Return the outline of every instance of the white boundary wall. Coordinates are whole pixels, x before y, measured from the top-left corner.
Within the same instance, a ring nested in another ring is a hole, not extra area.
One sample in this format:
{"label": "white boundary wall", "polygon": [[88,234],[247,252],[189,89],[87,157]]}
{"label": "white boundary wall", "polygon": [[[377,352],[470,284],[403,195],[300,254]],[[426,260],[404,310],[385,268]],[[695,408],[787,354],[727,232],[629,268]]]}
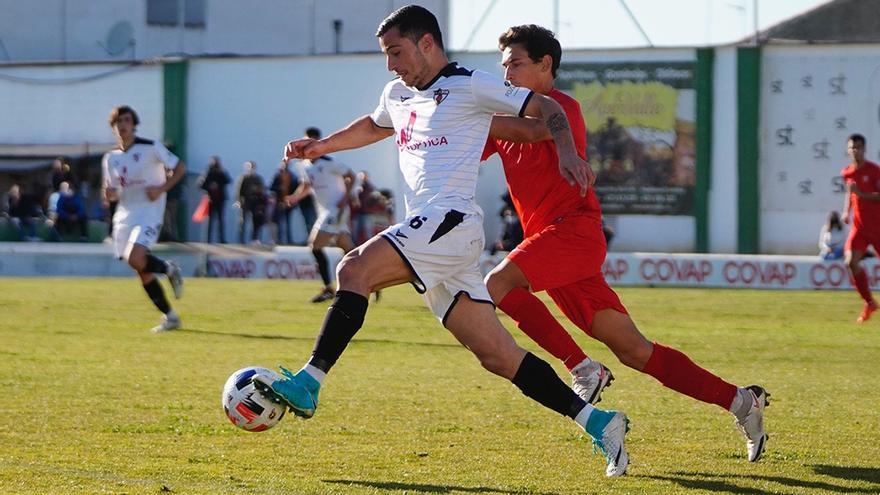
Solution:
{"label": "white boundary wall", "polygon": [[867,137],[866,158],[880,163],[880,122],[877,117],[880,106],[880,52],[877,45],[834,45],[828,46],[766,46],[762,52],[760,172],[761,216],[760,236],[762,253],[815,253],[820,229],[831,210],[843,211],[844,191],[838,173],[849,161],[846,152],[846,138],[853,133],[860,133]]}
{"label": "white boundary wall", "polygon": [[[792,289],[851,289],[846,266],[842,261],[821,261],[817,257],[799,256],[702,255],[659,253],[610,253],[603,266],[603,273],[612,286],[694,287],[711,288]],[[182,267],[184,275],[249,279],[293,279],[316,280],[320,278],[310,250],[302,247],[278,247],[271,251],[239,249],[205,249],[205,245],[189,245],[182,249],[169,245],[159,245],[160,256],[177,261]],[[58,244],[0,243],[0,277],[15,276],[40,277],[69,276],[117,276],[128,277],[133,276],[129,266],[113,257],[112,246],[88,244]],[[871,288],[880,290],[880,262],[875,258],[864,261]],[[504,257],[502,253],[494,257],[485,254],[481,267],[485,273]],[[333,270],[342,257],[342,251],[334,248],[326,251]]]}

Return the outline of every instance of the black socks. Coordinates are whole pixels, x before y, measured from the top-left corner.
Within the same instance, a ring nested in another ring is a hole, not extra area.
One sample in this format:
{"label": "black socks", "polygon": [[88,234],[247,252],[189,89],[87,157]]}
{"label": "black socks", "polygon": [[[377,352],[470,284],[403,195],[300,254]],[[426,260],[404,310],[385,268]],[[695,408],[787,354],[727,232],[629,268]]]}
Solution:
{"label": "black socks", "polygon": [[163,290],[157,278],[153,278],[153,280],[143,286],[149,297],[156,307],[164,314],[169,313],[171,309]]}
{"label": "black socks", "polygon": [[362,295],[340,289],[336,294],[333,302],[329,308],[316,342],[309,364],[326,372],[335,364],[353,337],[362,326],[368,305],[368,299]]}
{"label": "black socks", "polygon": [[150,273],[161,273],[163,274],[167,272],[167,266],[164,260],[162,260],[152,254],[148,254],[146,258],[146,263],[144,271]]}
{"label": "black socks", "polygon": [[313,249],[312,252],[318,266],[319,272],[325,287],[330,286],[331,281],[329,271],[329,262],[323,249]]}
{"label": "black socks", "polygon": [[562,381],[550,365],[529,352],[525,356],[512,381],[526,396],[563,415],[573,418],[581,411],[586,404],[577,394]]}

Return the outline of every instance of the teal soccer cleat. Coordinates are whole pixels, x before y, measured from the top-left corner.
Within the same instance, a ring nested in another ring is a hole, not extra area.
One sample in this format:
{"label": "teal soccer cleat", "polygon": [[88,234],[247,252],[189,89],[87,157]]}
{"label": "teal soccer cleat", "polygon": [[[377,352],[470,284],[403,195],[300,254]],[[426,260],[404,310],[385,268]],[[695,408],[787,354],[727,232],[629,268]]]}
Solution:
{"label": "teal soccer cleat", "polygon": [[629,420],[623,412],[594,410],[590,417],[596,416],[596,424],[604,424],[600,435],[592,435],[594,448],[599,450],[606,457],[606,477],[612,477],[622,476],[626,474],[629,462],[629,457],[625,447],[625,436],[630,429]]}
{"label": "teal soccer cleat", "polygon": [[295,374],[283,367],[279,367],[284,377],[274,381],[258,374],[254,378],[253,383],[259,390],[279,399],[282,403],[287,405],[294,414],[305,419],[311,418],[314,414],[317,407],[320,383],[303,370]]}

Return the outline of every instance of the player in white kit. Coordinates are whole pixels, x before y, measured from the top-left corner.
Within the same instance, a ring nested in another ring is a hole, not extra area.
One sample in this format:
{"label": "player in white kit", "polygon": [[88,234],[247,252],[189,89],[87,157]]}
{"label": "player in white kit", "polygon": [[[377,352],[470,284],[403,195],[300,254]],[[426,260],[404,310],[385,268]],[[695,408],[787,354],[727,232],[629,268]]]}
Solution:
{"label": "player in white kit", "polygon": [[[555,139],[561,171],[571,184],[578,183],[584,192],[593,180],[587,163],[577,156],[564,110],[554,100],[526,89],[517,88],[488,73],[467,70],[447,61],[439,26],[432,12],[411,4],[392,13],[381,23],[377,35],[389,69],[398,77],[386,85],[375,111],[322,140],[305,139],[289,142],[285,151],[287,158],[314,158],[334,151],[358,148],[395,135],[400,165],[405,180],[407,218],[348,253],[337,268],[338,290],[326,317],[309,361],[297,374],[281,368],[285,376],[279,380],[254,379],[258,386],[279,396],[299,417],[310,418],[316,410],[320,385],[364,320],[370,291],[409,282],[421,293],[440,322],[491,372],[508,379],[527,396],[555,411],[573,419],[588,432],[607,459],[606,476],[624,475],[629,461],[624,445],[628,421],[624,413],[598,410],[584,401],[562,382],[550,365],[518,346],[497,318],[477,264],[484,244],[482,213],[474,198],[480,158],[495,112],[541,118]],[[451,407],[461,407],[450,397]]]}
{"label": "player in white kit", "polygon": [[[133,109],[127,106],[118,106],[111,111],[109,122],[117,141],[118,148],[106,153],[103,159],[103,191],[107,200],[119,202],[114,216],[112,237],[116,256],[121,260],[125,260],[137,273],[148,295],[154,304],[163,314],[160,324],[152,329],[153,332],[163,332],[181,327],[181,319],[171,307],[155,274],[164,273],[168,277],[176,298],[182,297],[183,281],[180,268],[175,262],[162,260],[151,253],[150,249],[157,241],[164,217],[167,191],[180,181],[185,173],[185,165],[159,142],[147,140],[136,136],[135,129],[139,122],[138,116]],[[173,174],[167,178],[166,167],[173,169]]]}
{"label": "player in white kit", "polygon": [[[350,199],[355,180],[354,171],[327,155],[301,161],[299,185],[292,195],[290,202],[294,204],[312,193],[317,205],[318,215],[309,236],[308,244],[316,261],[324,286],[321,291],[310,300],[314,303],[319,303],[333,298],[335,294],[331,281],[329,261],[322,248],[335,245],[347,253],[355,247],[350,230]],[[309,128],[312,133],[320,134],[316,128]]]}

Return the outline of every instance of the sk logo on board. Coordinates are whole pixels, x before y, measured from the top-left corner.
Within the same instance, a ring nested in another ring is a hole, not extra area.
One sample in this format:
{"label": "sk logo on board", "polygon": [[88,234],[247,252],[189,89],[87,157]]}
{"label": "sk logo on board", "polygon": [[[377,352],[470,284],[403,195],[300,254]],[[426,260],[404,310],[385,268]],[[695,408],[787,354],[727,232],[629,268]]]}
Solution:
{"label": "sk logo on board", "polygon": [[433,98],[437,105],[441,104],[446,98],[449,94],[449,90],[445,90],[441,88],[439,88],[433,92]]}

